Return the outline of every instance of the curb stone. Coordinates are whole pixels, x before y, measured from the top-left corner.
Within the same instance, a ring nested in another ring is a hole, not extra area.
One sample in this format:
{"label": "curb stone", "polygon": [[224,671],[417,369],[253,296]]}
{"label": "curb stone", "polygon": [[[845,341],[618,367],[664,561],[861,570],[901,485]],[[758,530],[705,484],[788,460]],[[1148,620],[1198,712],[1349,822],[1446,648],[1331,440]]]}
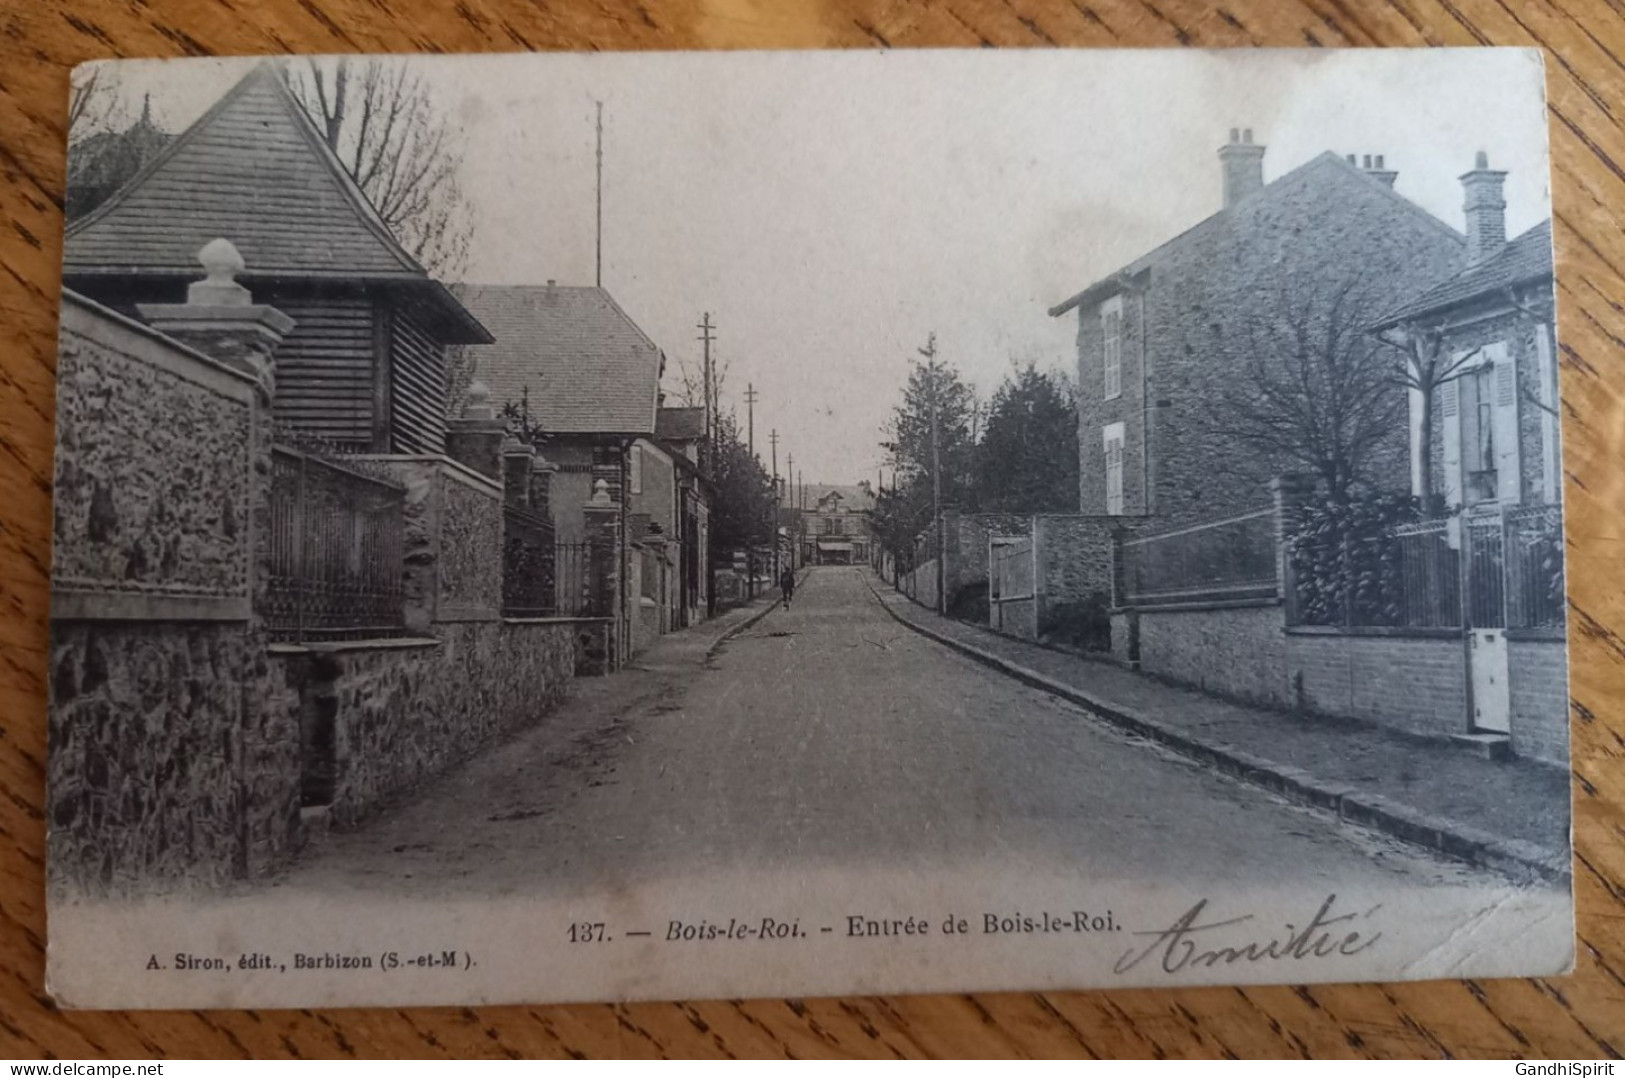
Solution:
{"label": "curb stone", "polygon": [[905,627],[1040,690],[1070,701],[1114,727],[1146,738],[1241,781],[1266,789],[1291,801],[1324,810],[1341,819],[1474,865],[1508,874],[1521,881],[1531,878],[1572,886],[1569,860],[1526,840],[1504,838],[1344,784],[1327,783],[1298,768],[1269,761],[1239,749],[1202,740],[1161,723],[1133,709],[1109,703],[1024,666],[910,620],[892,607],[865,575],[865,584],[886,612]]}

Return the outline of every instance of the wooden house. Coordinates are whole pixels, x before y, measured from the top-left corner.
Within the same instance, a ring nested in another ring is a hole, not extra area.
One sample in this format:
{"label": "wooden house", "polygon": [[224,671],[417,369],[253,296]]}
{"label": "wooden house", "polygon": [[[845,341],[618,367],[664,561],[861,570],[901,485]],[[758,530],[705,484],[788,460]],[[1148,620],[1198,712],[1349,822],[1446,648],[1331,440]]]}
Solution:
{"label": "wooden house", "polygon": [[478,320],[395,239],[308,117],[275,65],[261,64],[94,211],[70,223],[65,240],[64,277],[66,286],[131,316],[139,304],[183,302],[188,283],[199,276],[198,251],[213,239],[226,238],[241,252],[247,268],[238,277],[260,302],[273,305],[294,319],[295,327],[276,352],[275,420],[281,428],[344,448],[382,453],[439,454],[444,451],[447,385],[446,347],[492,340]]}

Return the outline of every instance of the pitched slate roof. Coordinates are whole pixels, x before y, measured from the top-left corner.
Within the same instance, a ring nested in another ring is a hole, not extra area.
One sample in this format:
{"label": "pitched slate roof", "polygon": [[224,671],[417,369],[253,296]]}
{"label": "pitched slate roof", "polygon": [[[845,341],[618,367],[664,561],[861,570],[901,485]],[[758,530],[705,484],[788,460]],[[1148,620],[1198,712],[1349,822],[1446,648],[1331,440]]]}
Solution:
{"label": "pitched slate roof", "polygon": [[655,434],[662,352],[603,289],[591,287],[462,285],[454,286],[455,294],[492,333],[496,342],[471,349],[475,377],[487,385],[496,404],[519,400],[528,390],[528,409],[542,431],[552,433]]}
{"label": "pitched slate roof", "polygon": [[64,264],[68,273],[196,273],[199,248],[219,236],[229,239],[242,254],[251,275],[424,279],[427,272],[397,242],[312,125],[275,67],[262,63],[111,198],[67,229]]}
{"label": "pitched slate roof", "polygon": [[661,407],[656,418],[656,437],[662,440],[675,442],[696,441],[705,438],[705,409],[697,407]]}
{"label": "pitched slate roof", "polygon": [[1385,183],[1333,152],[1326,151],[1278,177],[1230,208],[1219,210],[1115,272],[1099,280],[1048,311],[1051,316],[1061,316],[1077,307],[1105,299],[1145,272],[1222,232],[1240,219],[1237,209],[1287,194],[1305,185],[1336,177],[1367,184],[1389,197],[1399,206],[1431,224],[1443,233],[1462,241],[1463,237],[1448,225],[1395,191]]}
{"label": "pitched slate roof", "polygon": [[874,499],[871,487],[868,491],[860,485],[836,485],[809,483],[805,485],[807,512],[816,512],[821,499],[833,493],[840,497],[840,508],[844,511],[868,511],[874,508]]}
{"label": "pitched slate roof", "polygon": [[1423,293],[1419,297],[1389,313],[1370,328],[1379,330],[1495,294],[1512,287],[1544,280],[1550,284],[1554,270],[1551,224],[1549,219],[1507,243],[1499,252]]}

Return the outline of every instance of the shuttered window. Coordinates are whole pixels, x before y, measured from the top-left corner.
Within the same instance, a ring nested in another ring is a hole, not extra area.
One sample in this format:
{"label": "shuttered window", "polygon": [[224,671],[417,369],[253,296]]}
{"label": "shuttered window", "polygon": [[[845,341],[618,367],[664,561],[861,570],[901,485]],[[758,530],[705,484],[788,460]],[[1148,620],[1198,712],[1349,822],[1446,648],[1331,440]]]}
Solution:
{"label": "shuttered window", "polygon": [[1119,421],[1103,428],[1103,442],[1105,466],[1105,514],[1110,515],[1123,515],[1123,461],[1124,425]]}
{"label": "shuttered window", "polygon": [[1103,399],[1111,399],[1121,396],[1122,339],[1122,303],[1120,297],[1113,297],[1103,304],[1101,310],[1103,380]]}

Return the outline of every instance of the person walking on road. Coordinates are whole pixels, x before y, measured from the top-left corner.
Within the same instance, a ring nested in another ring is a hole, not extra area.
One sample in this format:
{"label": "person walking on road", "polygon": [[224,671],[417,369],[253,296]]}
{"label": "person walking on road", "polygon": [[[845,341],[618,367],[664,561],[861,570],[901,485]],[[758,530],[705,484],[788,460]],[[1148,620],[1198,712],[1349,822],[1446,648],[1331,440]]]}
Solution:
{"label": "person walking on road", "polygon": [[779,579],[779,584],[781,591],[783,604],[786,609],[790,607],[795,587],[795,574],[791,568],[786,567],[781,573]]}

